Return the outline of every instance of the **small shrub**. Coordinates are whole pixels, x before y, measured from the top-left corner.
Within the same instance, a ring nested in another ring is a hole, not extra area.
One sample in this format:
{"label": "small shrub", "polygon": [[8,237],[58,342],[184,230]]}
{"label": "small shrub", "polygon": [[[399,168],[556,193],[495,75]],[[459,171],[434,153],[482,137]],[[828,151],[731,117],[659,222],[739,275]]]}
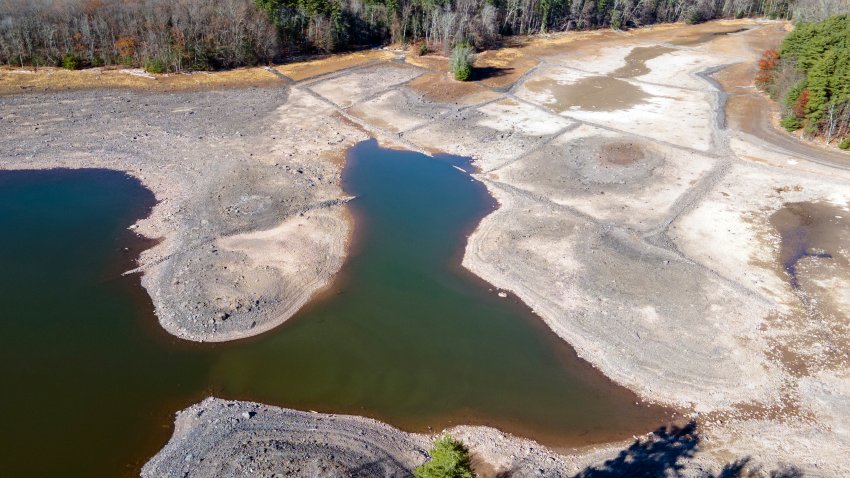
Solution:
{"label": "small shrub", "polygon": [[763,90],[768,88],[773,83],[774,79],[775,71],[777,67],[779,59],[779,52],[775,49],[769,49],[764,51],[758,63],[759,70],[755,78],[755,82],[756,86]]}
{"label": "small shrub", "polygon": [[450,69],[455,79],[459,81],[467,81],[471,78],[474,61],[475,59],[472,47],[469,43],[465,42],[459,43],[453,48],[450,61]]}
{"label": "small shrub", "polygon": [[156,74],[161,74],[167,72],[167,66],[165,61],[161,59],[157,58],[153,58],[146,61],[144,65],[144,70],[149,73]]}
{"label": "small shrub", "polygon": [[75,55],[68,53],[63,58],[62,63],[62,67],[69,70],[76,70],[80,68],[80,61]]}
{"label": "small shrub", "polygon": [[804,125],[803,132],[806,137],[813,138],[818,134],[819,130],[817,123],[807,122],[809,121],[801,123]]}
{"label": "small shrub", "polygon": [[610,24],[611,28],[615,30],[622,30],[622,14],[619,10],[615,10],[611,13],[611,17]]}
{"label": "small shrub", "polygon": [[431,460],[413,470],[415,478],[474,478],[474,474],[471,467],[471,461],[468,449],[459,441],[448,435],[444,435],[435,441],[430,452]]}
{"label": "small shrub", "polygon": [[700,11],[696,6],[691,6],[688,10],[685,15],[685,23],[692,25],[698,24],[704,22],[703,16]]}
{"label": "small shrub", "polygon": [[800,121],[797,117],[793,115],[789,115],[781,119],[780,124],[786,131],[791,132],[795,131],[801,128],[802,125]]}
{"label": "small shrub", "polygon": [[798,118],[803,118],[806,114],[810,95],[808,90],[805,89],[801,91],[793,105],[792,110],[794,115]]}
{"label": "small shrub", "polygon": [[93,56],[89,64],[93,67],[101,67],[105,65],[105,62],[102,57],[96,55],[94,56]]}
{"label": "small shrub", "polygon": [[418,52],[419,56],[424,56],[428,54],[429,50],[428,46],[426,42],[422,42],[419,46]]}
{"label": "small shrub", "polygon": [[847,135],[838,145],[838,147],[843,150],[847,150],[850,149],[850,135]]}
{"label": "small shrub", "polygon": [[789,88],[785,100],[785,105],[792,105],[795,103],[802,92],[806,87],[806,81],[807,80],[803,79]]}

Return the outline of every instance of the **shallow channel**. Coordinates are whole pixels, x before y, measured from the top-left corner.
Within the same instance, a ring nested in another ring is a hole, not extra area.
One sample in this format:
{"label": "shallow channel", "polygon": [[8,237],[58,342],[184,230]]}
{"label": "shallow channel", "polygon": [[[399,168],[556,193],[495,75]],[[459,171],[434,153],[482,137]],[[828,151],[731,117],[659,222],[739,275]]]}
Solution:
{"label": "shallow channel", "polygon": [[513,296],[502,298],[484,282],[459,266],[467,236],[495,205],[482,184],[472,179],[465,159],[383,149],[371,140],[351,149],[343,180],[345,191],[357,197],[350,205],[357,231],[348,261],[333,286],[284,325],[260,337],[226,344],[196,344],[179,341],[160,330],[138,277],[120,275],[147,244],[135,238],[126,228],[149,211],[154,197],[135,180],[121,173],[100,170],[0,171],[0,300],[4,305],[0,322],[0,376],[7,390],[0,397],[0,407],[7,412],[0,465],[9,476],[137,476],[141,464],[168,441],[174,412],[209,395],[257,401],[307,410],[370,415],[410,431],[438,430],[452,423],[487,424],[555,446],[573,446],[625,438],[651,430],[669,419],[669,410],[639,404],[636,395],[615,385],[586,363]]}

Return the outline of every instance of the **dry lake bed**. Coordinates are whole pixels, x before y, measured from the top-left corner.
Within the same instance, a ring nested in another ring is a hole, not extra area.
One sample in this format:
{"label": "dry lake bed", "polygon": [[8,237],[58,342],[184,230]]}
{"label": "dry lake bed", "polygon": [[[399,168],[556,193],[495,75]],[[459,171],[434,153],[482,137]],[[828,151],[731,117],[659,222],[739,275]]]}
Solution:
{"label": "dry lake bed", "polygon": [[[93,436],[85,460],[99,463],[93,476],[193,477],[198,476],[405,476],[424,460],[432,437],[444,428],[470,446],[480,476],[655,476],[673,468],[685,476],[714,477],[737,466],[787,476],[848,476],[850,449],[850,156],[800,142],[775,130],[772,105],[751,85],[760,53],[779,42],[790,26],[781,22],[737,20],[534,37],[479,55],[477,81],[457,84],[445,73],[445,58],[379,50],[238,73],[127,79],[116,71],[83,71],[94,87],[65,90],[67,71],[0,71],[0,226],[11,231],[4,261],[21,266],[0,295],[22,319],[35,309],[55,312],[53,321],[4,324],[2,343],[11,365],[29,351],[30,374],[2,368],[10,383],[32,391],[0,399],[0,406],[22,411],[6,433],[27,439],[5,444],[30,462],[1,460],[6,469],[54,474],[66,468],[69,443]],[[46,251],[78,252],[51,284]],[[69,395],[54,386],[73,374],[98,394]],[[101,364],[116,358],[114,375],[93,375],[70,355]],[[56,291],[58,280],[81,285],[50,296],[55,306],[39,304],[39,287]],[[35,219],[18,206],[40,196]]]}

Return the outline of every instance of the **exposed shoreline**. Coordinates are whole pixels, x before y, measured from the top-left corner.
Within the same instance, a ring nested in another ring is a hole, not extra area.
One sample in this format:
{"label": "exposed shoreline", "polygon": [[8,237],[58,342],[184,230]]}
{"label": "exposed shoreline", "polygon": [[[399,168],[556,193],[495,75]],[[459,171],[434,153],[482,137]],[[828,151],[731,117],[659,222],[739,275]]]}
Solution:
{"label": "exposed shoreline", "polygon": [[[244,472],[306,476],[320,472],[341,474],[347,476],[409,476],[410,470],[427,460],[432,435],[404,432],[379,421],[358,416],[304,412],[255,403],[209,398],[178,413],[175,422],[175,432],[170,442],[142,470],[142,477],[231,476]],[[479,477],[493,477],[497,471],[510,469],[513,476],[570,476],[590,466],[615,457],[630,441],[584,448],[564,453],[556,453],[530,440],[520,439],[488,427],[474,426],[455,426],[446,431],[471,447]],[[658,435],[647,435],[638,442],[648,447],[657,439]]]}
{"label": "exposed shoreline", "polygon": [[[705,442],[703,455],[687,463],[695,470],[720,467],[728,457],[750,456],[771,469],[785,462],[832,477],[848,471],[828,459],[850,450],[841,408],[850,395],[840,359],[824,363],[801,377],[774,351],[806,355],[796,342],[814,332],[795,323],[806,314],[773,266],[776,236],[763,219],[789,201],[831,201],[837,204],[850,196],[835,169],[765,142],[738,127],[735,93],[725,105],[722,91],[705,91],[705,79],[696,75],[726,64],[754,65],[759,44],[775,38],[783,24],[743,20],[689,27],[665,25],[620,35],[600,32],[538,41],[524,49],[483,54],[483,64],[515,65],[510,73],[472,86],[447,83],[432,64],[407,65],[369,60],[298,82],[280,99],[266,89],[243,93],[269,112],[261,133],[244,140],[237,121],[208,146],[180,135],[163,139],[161,152],[126,151],[116,143],[114,158],[104,158],[99,147],[76,146],[62,150],[9,154],[2,167],[31,168],[84,165],[119,169],[139,178],[161,201],[136,231],[166,240],[140,257],[143,283],[153,299],[166,330],[189,340],[220,341],[253,335],[277,326],[331,280],[341,266],[351,228],[344,218],[338,164],[332,157],[371,133],[380,140],[420,151],[442,151],[475,157],[481,179],[501,205],[471,235],[463,265],[498,288],[514,291],[554,331],[607,376],[650,400],[696,411]],[[642,89],[651,100],[631,105],[588,104],[576,110],[558,111],[557,88],[612,75],[632,46],[662,44],[676,48],[646,61],[649,72],[638,78],[616,79]],[[322,232],[297,243],[312,253],[286,257],[280,251],[299,223]],[[504,471],[520,465],[504,460],[527,444],[510,440],[487,460]],[[236,283],[218,290],[179,289],[183,275]],[[835,306],[823,314],[839,314],[846,298],[829,295],[813,284],[810,293]],[[261,285],[240,283],[241,271],[254,271],[258,265],[270,273]],[[188,163],[168,161],[162,156],[177,144],[196,157]],[[846,271],[829,276],[815,265],[811,276],[840,288]],[[481,429],[462,435],[478,453],[487,448],[475,438],[498,432]],[[713,49],[669,43],[706,34]],[[297,267],[328,256],[332,259],[308,273]],[[549,90],[527,88],[529,78],[544,79]],[[593,456],[597,463],[623,445],[618,443]],[[283,184],[256,184],[258,178],[283,178]],[[235,213],[222,215],[211,206],[237,207]],[[205,428],[204,440],[217,440],[214,429]],[[436,75],[426,86],[416,82],[426,75]],[[710,37],[712,27],[731,35]],[[268,287],[278,280],[287,285],[283,290]],[[17,137],[36,139],[21,127]],[[246,98],[234,98],[228,113]],[[233,310],[223,321],[213,314]],[[1,98],[20,104],[24,96]],[[557,164],[547,158],[576,158]],[[562,475],[577,471],[564,465]],[[152,463],[166,463],[159,454]]]}

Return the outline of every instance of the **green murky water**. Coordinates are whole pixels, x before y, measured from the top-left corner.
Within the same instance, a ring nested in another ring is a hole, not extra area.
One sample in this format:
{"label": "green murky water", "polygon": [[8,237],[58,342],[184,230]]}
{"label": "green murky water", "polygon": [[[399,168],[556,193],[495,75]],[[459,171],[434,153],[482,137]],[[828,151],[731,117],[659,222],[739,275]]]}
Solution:
{"label": "green murky water", "polygon": [[431,159],[419,154],[382,149],[370,141],[353,148],[344,178],[345,191],[358,197],[351,205],[358,230],[352,253],[332,289],[284,325],[264,336],[228,344],[191,344],[174,339],[160,330],[137,277],[120,277],[143,246],[126,228],[149,210],[154,198],[136,181],[120,173],[98,170],[0,172],[0,362],[0,407],[6,416],[0,444],[0,468],[5,476],[53,476],[108,477],[137,475],[141,464],[168,440],[173,412],[211,394],[312,410],[355,413],[383,419],[407,430],[439,429],[451,423],[485,423],[556,445],[576,445],[624,437],[655,428],[667,416],[664,410],[635,405],[636,397],[613,384],[580,360],[514,297],[503,299],[459,265],[466,236],[494,205],[483,186],[453,166],[467,167],[461,157]]}

